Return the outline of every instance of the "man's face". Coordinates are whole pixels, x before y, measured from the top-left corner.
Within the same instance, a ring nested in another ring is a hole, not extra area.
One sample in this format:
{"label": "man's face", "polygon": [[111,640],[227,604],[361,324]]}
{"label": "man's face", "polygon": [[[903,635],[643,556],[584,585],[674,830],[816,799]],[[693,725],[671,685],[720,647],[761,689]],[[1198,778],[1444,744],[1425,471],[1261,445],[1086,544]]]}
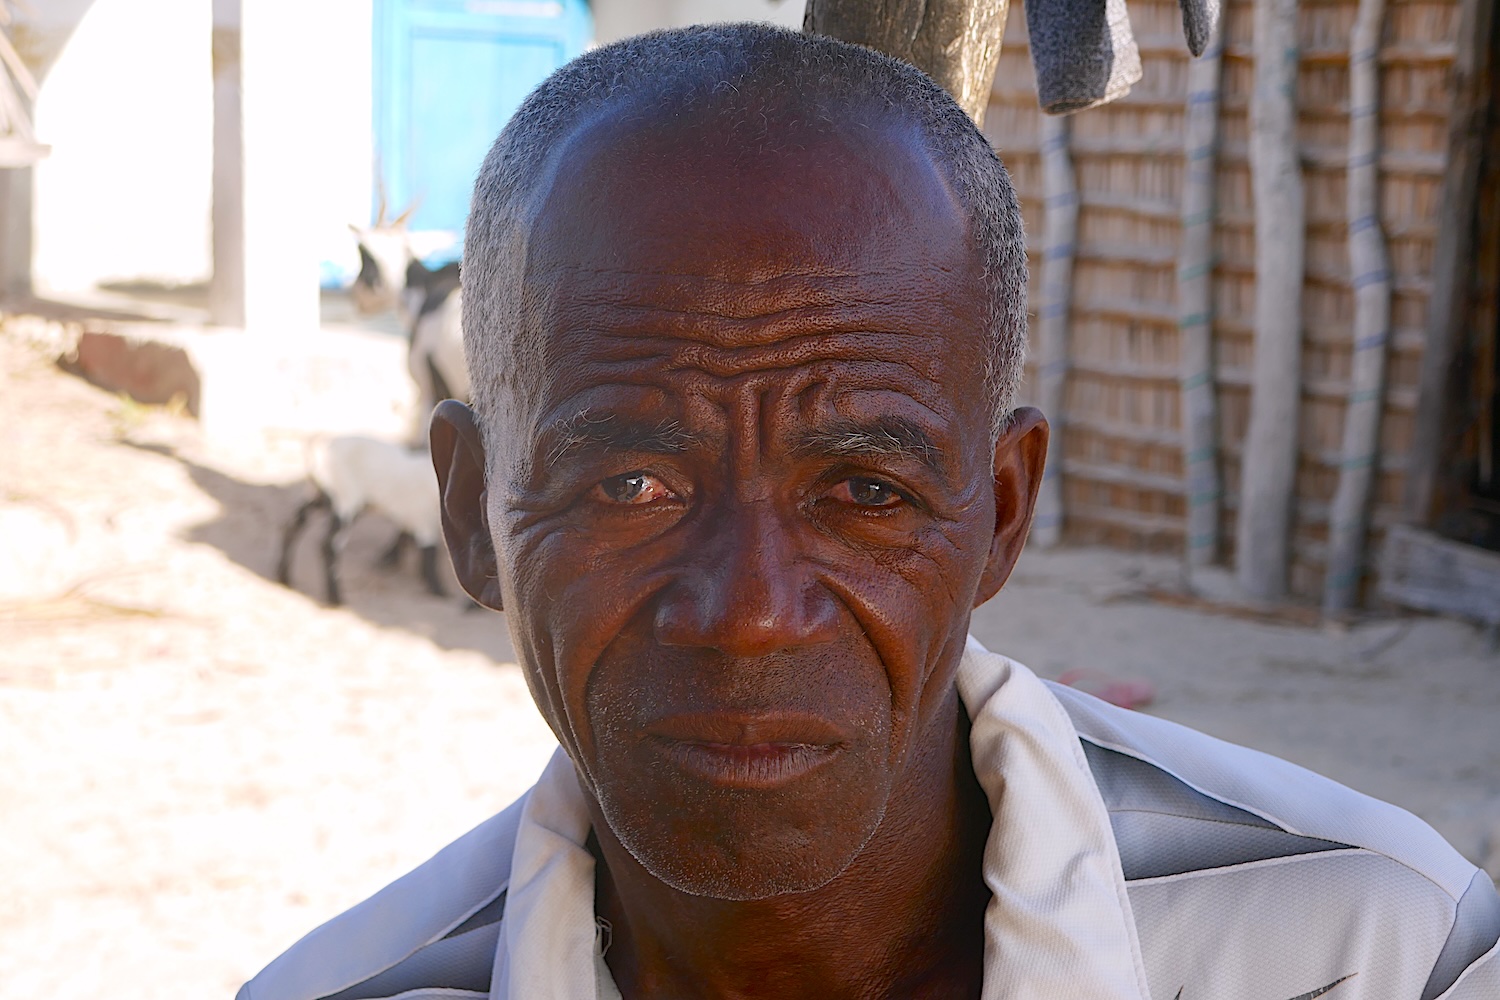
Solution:
{"label": "man's face", "polygon": [[530,233],[515,421],[498,433],[510,452],[490,456],[488,509],[504,604],[537,701],[618,840],[658,879],[689,893],[743,900],[818,888],[843,871],[879,826],[893,792],[953,690],[952,680],[996,524],[984,372],[982,278],[959,205],[913,130],[874,113],[831,136],[791,127],[745,143],[710,127],[596,125],[581,132],[562,156]]}

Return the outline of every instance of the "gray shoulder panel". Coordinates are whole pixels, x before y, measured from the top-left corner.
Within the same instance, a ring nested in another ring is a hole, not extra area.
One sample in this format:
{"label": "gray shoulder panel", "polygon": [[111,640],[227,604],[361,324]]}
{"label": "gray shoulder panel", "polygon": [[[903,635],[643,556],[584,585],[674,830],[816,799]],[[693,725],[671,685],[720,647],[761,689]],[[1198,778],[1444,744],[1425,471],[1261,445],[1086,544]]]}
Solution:
{"label": "gray shoulder panel", "polygon": [[1482,870],[1476,872],[1469,888],[1459,900],[1453,928],[1436,962],[1420,1000],[1432,1000],[1447,991],[1464,971],[1492,948],[1500,938],[1500,896],[1486,873]]}
{"label": "gray shoulder panel", "polygon": [[500,927],[498,923],[480,927],[463,934],[447,937],[423,948],[396,965],[362,982],[330,996],[325,1000],[374,1000],[393,997],[417,989],[442,989],[465,990],[484,995],[488,995]]}
{"label": "gray shoulder panel", "polygon": [[1211,800],[1254,814],[1282,831],[1307,838],[1346,845],[1380,854],[1424,876],[1456,904],[1471,882],[1476,869],[1424,821],[1397,806],[1379,801],[1277,757],[1225,742],[1166,720],[1117,708],[1078,691],[1048,681],[1048,687],[1069,714],[1081,739],[1156,767]]}
{"label": "gray shoulder panel", "polygon": [[508,887],[510,863],[519,821],[529,794],[443,849],[437,855],[365,901],[309,933],[259,973],[244,989],[245,1000],[317,1000],[355,990],[347,998],[372,995],[362,990],[386,972],[427,967],[436,962],[446,971],[452,958],[463,971],[473,965],[463,949],[475,946],[480,934],[488,934],[492,953],[499,924],[485,921],[503,905],[495,903]]}
{"label": "gray shoulder panel", "polygon": [[1081,741],[1092,773],[1107,805],[1126,880],[1152,878],[1343,848],[1349,845],[1287,832],[1262,817],[1207,796],[1146,761],[1096,745],[1086,739]]}

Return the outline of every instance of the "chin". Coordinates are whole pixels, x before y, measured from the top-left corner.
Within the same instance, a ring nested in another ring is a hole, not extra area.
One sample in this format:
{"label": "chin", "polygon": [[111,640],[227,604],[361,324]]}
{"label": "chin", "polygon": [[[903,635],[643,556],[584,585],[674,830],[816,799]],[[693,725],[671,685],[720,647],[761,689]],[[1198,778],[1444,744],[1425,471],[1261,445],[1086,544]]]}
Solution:
{"label": "chin", "polygon": [[668,886],[690,895],[734,901],[757,900],[818,890],[843,874],[870,841],[883,820],[891,788],[882,767],[869,767],[865,761],[844,759],[774,789],[723,788],[661,767],[646,772],[658,780],[632,783],[615,795],[609,787],[595,789],[603,816],[618,841],[647,872]]}

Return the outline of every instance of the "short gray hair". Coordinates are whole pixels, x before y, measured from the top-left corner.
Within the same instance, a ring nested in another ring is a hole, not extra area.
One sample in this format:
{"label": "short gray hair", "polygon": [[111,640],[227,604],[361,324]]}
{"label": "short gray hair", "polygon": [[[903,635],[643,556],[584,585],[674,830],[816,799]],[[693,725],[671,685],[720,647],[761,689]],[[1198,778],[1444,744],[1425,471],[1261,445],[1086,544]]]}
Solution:
{"label": "short gray hair", "polygon": [[811,100],[821,109],[884,108],[911,122],[928,145],[968,215],[969,231],[984,268],[988,344],[984,385],[990,406],[992,434],[998,436],[1009,417],[1022,372],[1026,335],[1026,261],[1022,221],[1014,190],[1003,165],[976,125],[946,91],[915,67],[864,47],[766,25],[745,23],[701,26],[655,32],[623,40],[588,52],[557,70],[527,97],[490,149],[477,179],[467,230],[463,272],[463,327],[474,398],[487,441],[508,401],[507,385],[521,353],[531,353],[517,341],[522,319],[521,287],[534,191],[553,151],[580,123],[615,105],[637,109],[670,108],[676,113],[733,115],[763,105],[805,107]]}

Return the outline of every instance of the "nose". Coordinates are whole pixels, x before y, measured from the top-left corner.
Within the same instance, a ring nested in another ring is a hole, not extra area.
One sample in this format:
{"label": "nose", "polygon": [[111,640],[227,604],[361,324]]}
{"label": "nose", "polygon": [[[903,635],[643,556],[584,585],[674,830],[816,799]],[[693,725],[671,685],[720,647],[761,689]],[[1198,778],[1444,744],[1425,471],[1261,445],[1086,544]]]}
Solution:
{"label": "nose", "polygon": [[838,604],[832,593],[817,581],[813,566],[803,556],[792,524],[773,509],[773,503],[763,501],[734,504],[705,527],[705,535],[695,556],[659,599],[655,617],[656,639],[664,645],[710,648],[731,656],[756,656],[829,642],[837,637],[840,620]]}

